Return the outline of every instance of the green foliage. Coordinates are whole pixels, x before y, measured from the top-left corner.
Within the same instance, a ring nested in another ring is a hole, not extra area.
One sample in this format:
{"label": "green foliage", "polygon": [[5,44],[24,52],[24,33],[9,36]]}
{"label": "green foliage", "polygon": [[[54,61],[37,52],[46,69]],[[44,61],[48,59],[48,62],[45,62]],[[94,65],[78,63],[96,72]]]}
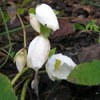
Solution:
{"label": "green foliage", "polygon": [[54,9],[55,10],[53,10],[56,15],[60,13],[59,11]]}
{"label": "green foliage", "polygon": [[40,26],[41,28],[41,32],[47,39],[50,35],[50,29],[47,27],[42,25]]}
{"label": "green foliage", "polygon": [[75,29],[73,30],[90,30],[96,32],[100,32],[100,30],[99,26],[96,25],[96,20],[93,20],[89,22],[85,27],[79,24],[75,24],[73,28]]}
{"label": "green foliage", "polygon": [[31,8],[27,11],[30,13],[35,14],[35,9],[33,8]]}
{"label": "green foliage", "polygon": [[15,56],[15,52],[13,50],[11,53],[10,51],[10,56],[13,58]]}
{"label": "green foliage", "polygon": [[90,5],[100,8],[100,5],[97,3],[94,2],[100,2],[100,0],[82,0],[80,4],[85,5]]}
{"label": "green foliage", "polygon": [[56,60],[55,67],[54,71],[58,70],[59,66],[60,68],[61,62],[61,61],[57,59]]}
{"label": "green foliage", "polygon": [[23,15],[25,11],[25,9],[23,8],[18,8],[17,11],[20,15]]}
{"label": "green foliage", "polygon": [[100,43],[100,32],[99,35],[98,43]]}
{"label": "green foliage", "polygon": [[[20,15],[23,15],[25,12],[26,10],[27,12],[28,8],[24,8],[24,6],[28,4],[28,3],[32,1],[33,0],[24,0],[22,4],[20,4],[22,5],[18,4],[17,11]],[[34,13],[35,11],[35,9],[34,8],[30,8],[29,11],[30,13]]]}
{"label": "green foliage", "polygon": [[85,30],[85,27],[79,24],[74,24],[73,29],[76,30]]}
{"label": "green foliage", "polygon": [[68,81],[75,84],[84,85],[92,86],[93,85],[99,85],[100,83],[100,60],[93,60],[92,62],[88,62],[77,65],[72,71],[69,75],[67,79],[67,81]]}
{"label": "green foliage", "polygon": [[21,3],[21,7],[25,6],[26,4],[32,1],[33,0],[24,0],[22,4]]}
{"label": "green foliage", "polygon": [[[9,45],[9,52],[8,53],[12,52],[11,51],[11,39],[9,33],[8,27],[6,22],[3,10],[0,8],[0,12],[3,20],[4,26],[5,24],[5,29],[7,34]],[[6,63],[9,57],[9,56],[8,54],[5,60],[0,66],[1,69]]]}
{"label": "green foliage", "polygon": [[[5,18],[5,22],[7,22],[10,18],[7,13],[3,11]],[[3,25],[4,24],[2,18],[1,13],[0,15],[0,24]]]}
{"label": "green foliage", "polygon": [[49,57],[50,59],[51,56],[55,54],[56,50],[56,48],[54,48],[50,50],[48,58]]}
{"label": "green foliage", "polygon": [[17,100],[17,99],[15,95],[14,90],[13,91],[12,86],[9,79],[7,78],[8,77],[0,73],[0,100]]}
{"label": "green foliage", "polygon": [[85,27],[86,30],[91,30],[92,31],[99,32],[99,28],[100,30],[99,26],[96,25],[96,20],[93,20],[89,22]]}

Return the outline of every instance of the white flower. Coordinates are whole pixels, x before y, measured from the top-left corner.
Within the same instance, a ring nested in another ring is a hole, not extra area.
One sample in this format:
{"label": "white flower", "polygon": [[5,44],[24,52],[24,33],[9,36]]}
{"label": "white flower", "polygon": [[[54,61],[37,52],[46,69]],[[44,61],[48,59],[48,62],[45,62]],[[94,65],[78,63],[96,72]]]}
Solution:
{"label": "white flower", "polygon": [[26,61],[27,57],[26,59],[27,55],[26,53],[27,53],[26,49],[22,48],[24,49],[22,49],[16,53],[14,61],[16,62],[16,65],[19,72],[21,72],[23,68],[24,68],[26,64]]}
{"label": "white flower", "polygon": [[40,36],[35,37],[30,44],[28,50],[27,62],[29,67],[31,67],[36,71],[41,68],[46,61],[47,60],[50,49],[50,44],[49,40],[44,37],[40,35]]}
{"label": "white flower", "polygon": [[39,33],[40,33],[40,24],[36,18],[36,16],[34,14],[30,13],[29,14],[29,19],[31,26],[32,24],[33,29]]}
{"label": "white flower", "polygon": [[46,26],[54,31],[55,31],[60,28],[59,27],[59,26],[57,18],[52,8],[46,4],[40,4],[42,5],[38,5],[36,8],[36,17],[39,22],[43,25]]}
{"label": "white flower", "polygon": [[[54,81],[57,79],[58,80],[62,80],[62,79],[66,80],[68,76],[71,71],[76,65],[72,60],[72,59],[64,55],[60,54],[56,54],[52,56],[50,57],[52,58],[49,58],[46,64],[46,70],[50,79]],[[61,63],[58,68],[58,69],[55,70],[55,68],[56,60],[62,61],[61,62]]]}

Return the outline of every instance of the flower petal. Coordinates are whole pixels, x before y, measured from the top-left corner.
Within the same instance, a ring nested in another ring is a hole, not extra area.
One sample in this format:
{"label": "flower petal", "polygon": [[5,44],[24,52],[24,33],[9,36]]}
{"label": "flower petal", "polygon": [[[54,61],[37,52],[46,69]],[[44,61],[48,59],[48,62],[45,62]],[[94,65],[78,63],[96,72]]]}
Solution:
{"label": "flower petal", "polygon": [[57,18],[52,8],[46,4],[40,4],[42,5],[38,5],[36,8],[36,17],[39,22],[43,25],[48,27],[54,31],[56,31],[58,28],[59,30],[59,26]]}
{"label": "flower petal", "polygon": [[50,44],[49,40],[45,38],[42,36],[37,36],[37,37],[33,39],[29,46],[28,51],[27,61],[30,68],[31,66],[34,70],[39,69],[42,67],[46,60],[47,60],[50,49]]}
{"label": "flower petal", "polygon": [[14,60],[15,60],[16,64],[16,66],[19,72],[21,72],[23,68],[24,68],[26,64],[26,61],[27,57],[26,59],[27,55],[26,53],[27,53],[26,49],[22,48],[24,49],[22,49],[16,53]]}
{"label": "flower petal", "polygon": [[36,16],[34,14],[30,13],[29,16],[30,24],[32,25],[33,29],[39,33],[40,33],[40,25],[37,19],[36,20]]}
{"label": "flower petal", "polygon": [[[71,71],[76,65],[72,60],[72,59],[64,55],[60,54],[56,54],[52,56],[50,57],[52,58],[49,58],[46,64],[46,70],[50,79],[54,81],[54,80],[58,79],[59,80],[63,79],[67,79],[68,76]],[[53,70],[55,69],[56,59],[60,60],[61,62],[61,64],[57,70]]]}

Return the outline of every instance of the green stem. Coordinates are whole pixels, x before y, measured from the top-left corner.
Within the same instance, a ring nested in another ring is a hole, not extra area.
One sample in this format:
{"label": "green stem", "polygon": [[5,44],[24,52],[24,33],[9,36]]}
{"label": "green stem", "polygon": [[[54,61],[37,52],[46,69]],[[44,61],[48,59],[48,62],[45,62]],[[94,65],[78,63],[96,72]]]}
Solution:
{"label": "green stem", "polygon": [[[11,51],[11,47],[12,49],[11,44],[11,39],[9,33],[9,32],[5,19],[4,14],[1,8],[0,9],[1,15],[4,23],[7,35],[9,44],[10,45],[8,53],[9,52],[10,54]],[[0,65],[0,68],[4,66],[6,63],[9,57],[9,56],[8,54],[3,64]]]}
{"label": "green stem", "polygon": [[16,92],[19,87],[27,78],[25,78],[18,83],[18,84],[13,87],[13,88],[15,92],[16,94]]}
{"label": "green stem", "polygon": [[96,3],[89,2],[89,4],[100,8],[100,5],[98,4],[94,4]]}
{"label": "green stem", "polygon": [[[9,33],[11,33],[24,29],[22,28],[24,27],[19,27],[11,30],[9,30]],[[30,25],[24,25],[26,26],[24,28],[28,28],[32,26]],[[7,33],[8,32],[4,32],[0,33],[0,35],[3,35]]]}
{"label": "green stem", "polygon": [[11,82],[12,86],[13,86],[18,79],[23,73],[29,69],[29,67],[25,67],[22,71],[17,74]]}
{"label": "green stem", "polygon": [[5,56],[7,54],[13,59],[12,55],[4,49],[2,48],[0,48],[0,50],[1,50],[6,53]]}
{"label": "green stem", "polygon": [[30,80],[30,77],[29,80],[28,78],[24,84],[21,95],[21,99],[19,100],[25,100],[25,98],[27,86]]}
{"label": "green stem", "polygon": [[38,74],[42,74],[46,73],[46,70],[42,70],[38,72]]}
{"label": "green stem", "polygon": [[[24,84],[21,95],[21,99],[19,100],[25,100],[25,98],[27,86],[30,80],[33,75],[32,73],[29,78],[29,80],[28,78]],[[43,71],[39,71],[39,74],[42,74],[46,72],[44,69]]]}
{"label": "green stem", "polygon": [[23,32],[24,40],[24,48],[26,48],[26,34],[25,27],[21,18],[18,12],[17,14],[19,19],[23,28]]}

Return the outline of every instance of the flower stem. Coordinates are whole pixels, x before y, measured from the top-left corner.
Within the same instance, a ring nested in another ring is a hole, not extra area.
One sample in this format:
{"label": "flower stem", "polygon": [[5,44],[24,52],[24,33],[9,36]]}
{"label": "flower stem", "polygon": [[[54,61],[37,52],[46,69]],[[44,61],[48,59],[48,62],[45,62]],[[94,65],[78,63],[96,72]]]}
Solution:
{"label": "flower stem", "polygon": [[30,77],[29,80],[28,78],[24,84],[21,95],[21,99],[19,100],[25,100],[25,98],[27,86],[30,80]]}
{"label": "flower stem", "polygon": [[18,79],[23,73],[29,69],[29,67],[25,67],[22,71],[17,74],[11,82],[12,86],[13,86]]}
{"label": "flower stem", "polygon": [[[19,82],[15,87],[14,85],[14,90],[16,91],[20,84],[28,78],[29,78],[33,77],[33,73],[32,73],[29,75],[24,77],[24,79]],[[38,72],[38,74],[42,74],[46,73],[46,70],[42,70]]]}
{"label": "flower stem", "polygon": [[38,74],[42,74],[46,73],[46,70],[42,70],[38,72]]}
{"label": "flower stem", "polygon": [[23,28],[23,32],[24,40],[24,48],[26,48],[26,34],[25,27],[21,18],[18,12],[17,15],[20,21]]}
{"label": "flower stem", "polygon": [[37,100],[41,100],[39,98],[39,89],[38,85],[39,83],[38,70],[36,70],[34,80],[34,89],[37,96]]}

